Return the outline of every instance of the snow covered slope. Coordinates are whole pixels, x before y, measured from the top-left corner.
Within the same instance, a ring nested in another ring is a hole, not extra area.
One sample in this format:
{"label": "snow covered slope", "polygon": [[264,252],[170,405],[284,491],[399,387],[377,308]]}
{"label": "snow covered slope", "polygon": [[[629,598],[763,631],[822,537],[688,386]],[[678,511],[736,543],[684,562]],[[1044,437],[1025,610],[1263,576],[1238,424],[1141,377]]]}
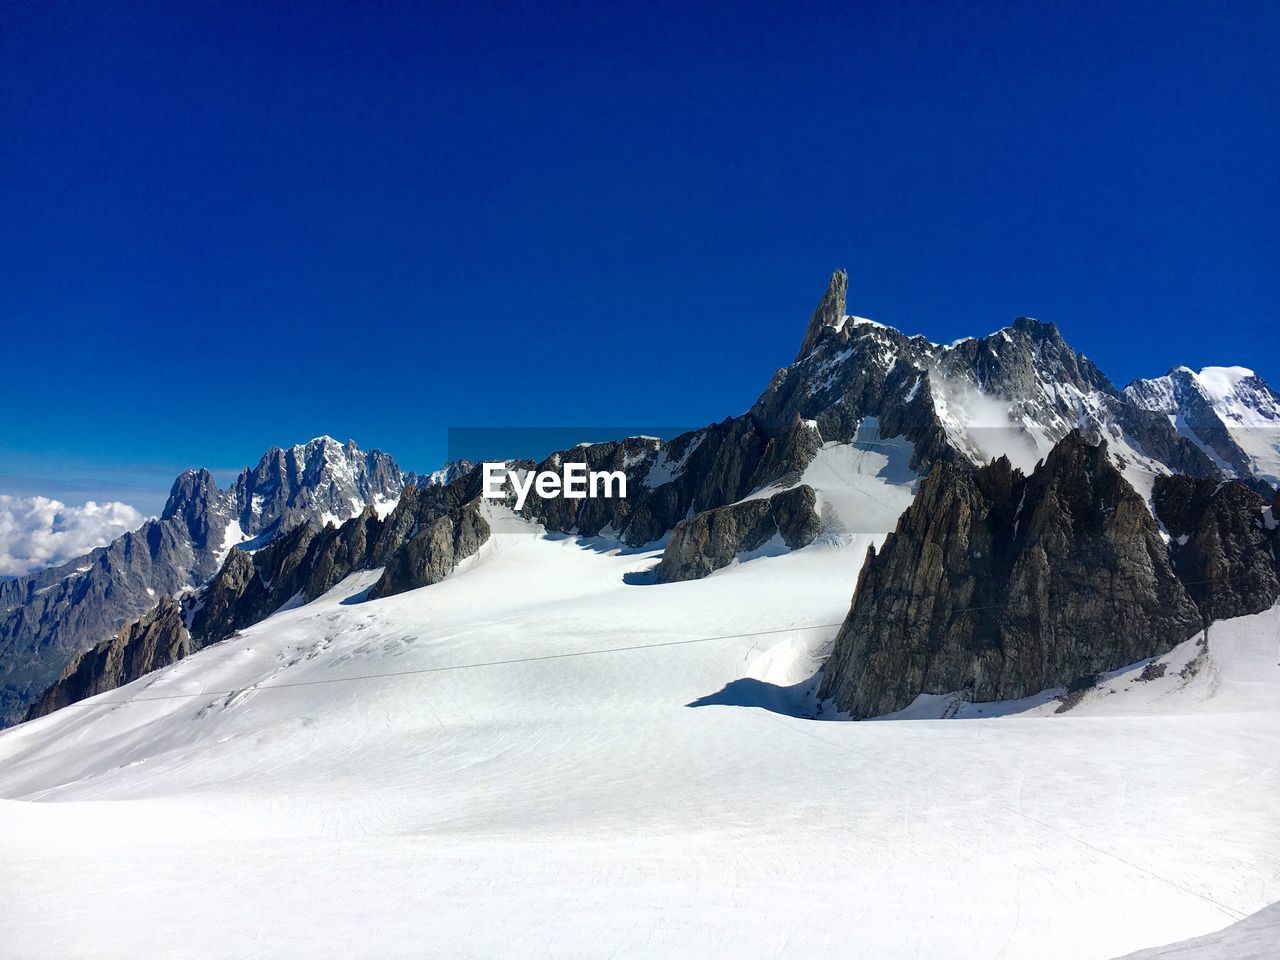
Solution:
{"label": "snow covered slope", "polygon": [[326,436],[286,449],[271,447],[254,468],[245,468],[228,489],[220,490],[209,470],[186,470],[176,478],[162,514],[78,560],[0,585],[0,727],[18,721],[75,656],[112,637],[121,627],[152,609],[161,595],[176,595],[205,583],[216,574],[232,548],[253,549],[310,520],[339,524],[372,504],[382,511],[393,505],[403,485],[400,470],[389,456],[377,450],[362,451],[352,440],[343,445]]}
{"label": "snow covered slope", "polygon": [[1122,960],[1274,960],[1280,940],[1280,902],[1219,931],[1201,937],[1136,952],[1127,956]]}
{"label": "snow covered slope", "polygon": [[1225,474],[1247,480],[1256,478],[1274,487],[1280,486],[1280,396],[1250,370],[1243,367],[1206,367],[1197,372],[1185,367],[1177,367],[1161,378],[1134,381],[1125,390],[1126,396],[1145,409],[1166,414],[1180,434],[1191,440],[1205,452]]}
{"label": "snow covered slope", "polygon": [[[816,457],[810,473],[830,521],[823,536],[801,551],[744,560],[701,580],[659,585],[648,576],[659,552],[554,535],[497,510],[490,513],[499,533],[443,583],[380,600],[360,602],[373,573],[356,575],[313,604],[288,610],[143,680],[0,734],[0,940],[8,957],[382,957],[1105,957],[1212,932],[1280,899],[1280,774],[1273,759],[1280,732],[1279,610],[1214,626],[1209,645],[1171,653],[1200,663],[1187,683],[1153,680],[1091,695],[1067,713],[1011,704],[1007,716],[959,721],[821,722],[794,716],[842,617],[868,542],[823,474],[845,451]],[[893,497],[891,451],[861,474],[881,477]]]}

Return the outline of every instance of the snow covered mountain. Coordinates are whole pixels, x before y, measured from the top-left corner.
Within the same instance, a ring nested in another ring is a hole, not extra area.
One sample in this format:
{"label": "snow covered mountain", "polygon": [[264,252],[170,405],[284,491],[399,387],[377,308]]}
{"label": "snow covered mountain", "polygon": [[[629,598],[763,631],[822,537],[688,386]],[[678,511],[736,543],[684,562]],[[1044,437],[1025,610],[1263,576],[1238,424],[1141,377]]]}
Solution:
{"label": "snow covered mountain", "polygon": [[1147,380],[1136,380],[1125,389],[1125,394],[1138,406],[1167,416],[1179,433],[1197,445],[1226,475],[1274,489],[1280,488],[1280,396],[1250,370],[1243,367],[1205,367],[1197,373],[1186,367],[1177,367],[1163,377]]}
{"label": "snow covered mountain", "polygon": [[394,460],[379,451],[362,452],[352,440],[343,445],[327,436],[288,448],[271,448],[253,468],[244,470],[229,489],[220,491],[208,469],[184,471],[176,480],[161,516],[99,549],[60,566],[0,584],[0,726],[20,719],[30,703],[56,678],[69,659],[115,633],[122,625],[150,610],[162,595],[176,595],[204,582],[217,573],[233,546],[259,547],[310,519],[339,524],[372,504],[384,512],[394,506],[403,482]]}
{"label": "snow covered mountain", "polygon": [[817,724],[799,710],[844,615],[869,538],[833,532],[804,548],[740,561],[695,582],[655,583],[648,577],[662,550],[555,534],[497,504],[483,514],[495,534],[443,582],[381,599],[366,599],[379,571],[355,574],[312,603],[291,608],[126,687],[0,734],[0,900],[9,905],[4,940],[12,956],[383,957],[451,956],[809,958],[855,952],[880,958],[1105,957],[1215,931],[1280,899],[1280,773],[1273,760],[1280,729],[1279,609],[1220,624],[1163,656],[1108,675],[1079,695],[1058,688],[1024,701],[961,705],[936,697],[917,705],[928,719]]}
{"label": "snow covered mountain", "polygon": [[[521,513],[552,531],[584,535],[611,534],[632,548],[663,542],[667,550],[653,577],[666,582],[701,578],[742,558],[803,547],[826,533],[883,539],[935,463],[957,463],[971,470],[1001,456],[1026,475],[1064,438],[1076,432],[1091,444],[1106,440],[1109,460],[1149,505],[1157,478],[1175,473],[1207,478],[1221,476],[1213,461],[1161,413],[1146,409],[1116,389],[1097,367],[1066,344],[1055,325],[1024,318],[986,337],[940,345],[846,313],[847,274],[836,271],[810,320],[796,361],[779,371],[748,412],[666,442],[634,437],[556,452],[525,469],[557,469],[566,461],[584,461],[593,469],[623,470],[630,478],[628,498],[609,501],[530,498]],[[155,646],[154,625],[179,622],[163,616],[138,624],[67,668],[33,711],[37,715],[114,686],[251,624],[284,604],[313,600],[351,572],[382,566],[373,595],[382,596],[439,582],[491,535],[479,513],[479,476],[474,464],[456,464],[409,484],[417,491],[396,509],[358,518],[342,530],[299,530],[287,541],[250,559],[235,555],[204,592],[213,599],[189,598],[185,627]]]}
{"label": "snow covered mountain", "polygon": [[[637,436],[559,451],[523,470],[580,462],[627,473],[626,500],[483,501],[474,465],[415,481],[379,502],[375,484],[313,482],[303,497],[278,494],[297,477],[348,475],[279,457],[224,495],[197,473],[177,483],[166,520],[229,552],[197,593],[167,598],[70,663],[23,724],[0,737],[0,901],[24,906],[5,932],[17,955],[212,956],[422,955],[556,955],[794,957],[830,956],[851,945],[872,957],[1107,957],[1220,929],[1280,899],[1280,776],[1271,757],[1280,734],[1280,538],[1275,503],[1233,481],[1175,419],[1119,391],[1051,325],[1023,318],[991,335],[942,346],[845,314],[846,276],[833,275],[793,363],[777,372],[750,411],[666,442]],[[293,523],[250,554],[233,541],[289,511]],[[835,708],[890,715],[875,723],[815,723]],[[318,522],[363,498],[366,505],[340,526]]]}
{"label": "snow covered mountain", "polygon": [[464,459],[456,459],[433,471],[420,475],[414,472],[404,474],[404,486],[424,487],[446,485],[472,471],[478,465],[475,461]]}
{"label": "snow covered mountain", "polygon": [[1024,317],[985,337],[967,338],[945,346],[845,313],[847,276],[837,271],[812,318],[796,363],[778,372],[752,413],[780,429],[792,418],[811,423],[824,441],[850,441],[865,417],[876,417],[882,437],[902,435],[916,446],[915,466],[922,470],[937,459],[953,459],[957,454],[977,467],[1003,455],[1026,473],[1066,434],[1078,429],[1092,442],[1105,439],[1115,464],[1138,491],[1148,496],[1156,474],[1175,472],[1204,477],[1217,473],[1211,459],[1164,418],[1122,394],[1096,366],[1064,341],[1056,325]]}

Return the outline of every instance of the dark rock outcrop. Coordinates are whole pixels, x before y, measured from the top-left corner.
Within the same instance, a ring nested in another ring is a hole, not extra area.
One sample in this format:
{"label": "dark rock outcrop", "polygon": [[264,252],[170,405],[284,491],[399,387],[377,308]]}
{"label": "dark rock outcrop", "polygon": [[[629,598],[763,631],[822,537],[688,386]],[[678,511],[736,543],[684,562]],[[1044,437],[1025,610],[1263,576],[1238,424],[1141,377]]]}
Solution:
{"label": "dark rock outcrop", "polygon": [[847,297],[847,273],[843,270],[838,270],[832,274],[825,292],[811,317],[796,361],[803,359],[813,348],[827,328],[838,329],[844,322]]}
{"label": "dark rock outcrop", "polygon": [[28,719],[44,715],[69,704],[130,682],[153,670],[187,656],[190,649],[190,638],[185,628],[182,607],[174,598],[166,596],[144,617],[126,626],[112,639],[78,655],[67,666],[60,677],[29,710]]}
{"label": "dark rock outcrop", "polygon": [[287,448],[272,447],[254,468],[242,471],[229,493],[235,513],[244,532],[251,537],[273,528],[287,530],[311,520],[331,517],[341,522],[371,503],[395,499],[404,483],[401,472],[391,457],[377,450],[363,451],[352,441],[342,444],[329,437],[322,437]]}
{"label": "dark rock outcrop", "polygon": [[5,584],[12,598],[0,614],[0,726],[19,721],[28,704],[59,675],[70,659],[105,638],[110,638],[125,622],[143,615],[155,605],[157,595],[174,595],[217,572],[216,558],[196,544],[200,529],[193,535],[182,515],[149,521],[109,544],[63,566]]}
{"label": "dark rock outcrop", "polygon": [[816,511],[817,498],[813,489],[807,485],[803,484],[776,494],[769,499],[773,515],[779,533],[787,547],[794,550],[807,545],[815,539],[820,531],[820,520]]}
{"label": "dark rock outcrop", "polygon": [[511,467],[526,470],[559,472],[565,463],[585,463],[591,471],[621,471],[627,478],[626,498],[544,499],[531,492],[522,514],[545,525],[550,530],[592,536],[608,531],[629,545],[637,546],[657,541],[688,516],[732,504],[764,486],[795,480],[819,445],[811,432],[797,422],[780,432],[768,432],[756,418],[749,414],[686,433],[666,442],[639,437],[582,446],[553,454],[540,462],[516,461]]}
{"label": "dark rock outcrop", "polygon": [[1201,629],[1201,616],[1174,572],[1156,523],[1142,500],[1113,465],[1103,445],[1091,446],[1075,431],[1057,444],[1047,459],[1027,478],[1002,458],[976,471],[945,463],[936,466],[878,554],[872,549],[860,577],[851,608],[824,671],[820,695],[859,718],[903,709],[920,693],[944,694],[958,691],[978,701],[1018,698],[1164,652]]}
{"label": "dark rock outcrop", "polygon": [[815,511],[816,495],[810,486],[802,485],[778,493],[769,498],[754,498],[703,512],[677,525],[673,530],[656,573],[659,582],[673,582],[700,578],[731,563],[739,554],[756,550],[778,535],[789,548],[797,549],[813,541],[819,530],[819,520]]}
{"label": "dark rock outcrop", "polygon": [[[986,463],[992,450],[1011,450],[1029,444],[1028,423],[1054,443],[1077,428],[1092,442],[1109,441],[1117,458],[1127,446],[1175,471],[1197,476],[1218,476],[1215,465],[1190,439],[1179,435],[1164,414],[1141,407],[1119,391],[1098,367],[1066,344],[1056,325],[1025,317],[992,334],[942,345],[855,317],[835,319],[837,302],[843,315],[844,284],[834,279],[807,329],[800,355],[793,364],[779,371],[749,413],[768,436],[781,435],[798,423],[813,422],[822,442],[849,442],[868,417],[875,417],[880,438],[904,437],[915,447],[911,467],[925,474],[939,459]],[[978,395],[993,401],[1008,415],[999,422],[974,424],[949,421],[939,412],[959,397]]]}
{"label": "dark rock outcrop", "polygon": [[1172,539],[1169,545],[1175,569],[1208,624],[1215,620],[1258,613],[1272,606],[1280,594],[1280,531],[1267,528],[1265,500],[1242,482],[1197,479],[1183,476],[1157,477],[1152,499],[1157,515]]}
{"label": "dark rock outcrop", "polygon": [[490,535],[489,525],[481,514],[479,502],[473,501],[438,518],[409,540],[388,558],[382,575],[368,592],[371,598],[388,596],[440,582],[464,559],[474,554]]}

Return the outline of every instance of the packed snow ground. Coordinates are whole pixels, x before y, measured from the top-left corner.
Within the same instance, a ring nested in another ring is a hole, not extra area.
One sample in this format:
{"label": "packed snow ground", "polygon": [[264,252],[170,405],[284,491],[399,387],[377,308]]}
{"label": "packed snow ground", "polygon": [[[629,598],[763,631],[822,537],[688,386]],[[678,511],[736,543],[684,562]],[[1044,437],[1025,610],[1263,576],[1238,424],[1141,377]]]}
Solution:
{"label": "packed snow ground", "polygon": [[[445,583],[378,601],[360,602],[375,573],[351,578],[316,603],[286,611],[156,675],[0,735],[0,942],[4,957],[771,957],[1105,958],[1218,930],[1280,899],[1279,610],[1214,626],[1208,646],[1183,645],[1160,680],[1135,681],[1123,671],[1064,715],[1036,700],[975,719],[825,722],[791,716],[843,618],[867,545],[880,537],[848,517],[803,551],[748,560],[697,582],[655,585],[649,573],[659,553],[552,535],[496,512],[497,535]],[[1184,680],[1180,666],[1199,657],[1199,669]]]}

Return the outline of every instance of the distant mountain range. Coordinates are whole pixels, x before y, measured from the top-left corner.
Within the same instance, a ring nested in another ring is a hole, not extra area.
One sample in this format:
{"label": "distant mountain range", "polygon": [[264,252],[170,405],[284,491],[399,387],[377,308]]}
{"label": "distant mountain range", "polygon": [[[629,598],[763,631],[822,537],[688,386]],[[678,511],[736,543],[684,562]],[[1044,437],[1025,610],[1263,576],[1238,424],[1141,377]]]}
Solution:
{"label": "distant mountain range", "polygon": [[[1197,593],[1186,572],[1248,568],[1257,582],[1231,602],[1251,610],[1270,592],[1276,549],[1273,499],[1280,469],[1280,396],[1244,368],[1178,369],[1120,390],[1050,324],[1024,317],[991,334],[943,346],[846,313],[847,275],[833,274],[792,363],[777,372],[749,412],[666,441],[635,437],[559,451],[531,468],[552,469],[569,460],[628,474],[626,500],[530,499],[521,512],[553,531],[611,535],[632,546],[667,540],[658,580],[694,580],[770,543],[796,550],[811,542],[824,524],[812,474],[823,450],[893,448],[904,453],[888,483],[930,494],[902,516],[881,557],[866,566],[851,616],[880,618],[907,610],[901,594],[946,597],[920,633],[881,637],[882,656],[842,638],[824,687],[839,709],[863,715],[937,688],[968,689],[974,697],[1013,696],[1167,649],[1225,602],[1219,587]],[[5,666],[5,716],[10,722],[56,678],[32,712],[37,715],[125,682],[220,639],[290,603],[312,600],[355,570],[382,568],[369,596],[383,596],[438,582],[492,534],[479,506],[480,471],[468,463],[406,482],[388,457],[324,439],[288,451],[274,450],[223,493],[203,471],[180,476],[163,518],[78,562],[1,586],[0,662]],[[965,617],[972,600],[985,595],[1003,606],[1026,607],[1020,620]],[[884,536],[876,504],[854,497],[843,521]],[[1058,619],[1088,592],[1097,599],[1095,620]],[[1019,643],[1037,636],[1050,652],[1031,662]],[[958,554],[944,565],[925,561],[945,543]],[[1092,639],[1082,645],[1065,635],[1087,627]],[[845,630],[841,637],[865,643],[867,631]],[[1249,495],[1221,494],[1224,479]],[[881,683],[866,669],[898,673]],[[1169,535],[1175,517],[1186,540]]]}
{"label": "distant mountain range", "polygon": [[1250,483],[1262,493],[1280,486],[1280,397],[1250,370],[1242,367],[1206,367],[1197,373],[1185,367],[1177,367],[1163,377],[1150,380],[1136,380],[1125,389],[1126,396],[1139,406],[1168,416],[1179,433],[1197,445],[1225,475]]}
{"label": "distant mountain range", "polygon": [[232,548],[255,549],[310,520],[339,524],[371,505],[385,512],[394,507],[404,482],[398,467],[388,455],[324,437],[288,448],[271,448],[252,469],[244,469],[227,491],[220,490],[208,470],[186,470],[175,481],[161,516],[107,545],[64,564],[0,584],[0,722],[11,723],[21,718],[32,700],[54,681],[69,659],[115,633],[125,623],[151,610],[162,595],[177,595],[205,583],[218,572]]}

